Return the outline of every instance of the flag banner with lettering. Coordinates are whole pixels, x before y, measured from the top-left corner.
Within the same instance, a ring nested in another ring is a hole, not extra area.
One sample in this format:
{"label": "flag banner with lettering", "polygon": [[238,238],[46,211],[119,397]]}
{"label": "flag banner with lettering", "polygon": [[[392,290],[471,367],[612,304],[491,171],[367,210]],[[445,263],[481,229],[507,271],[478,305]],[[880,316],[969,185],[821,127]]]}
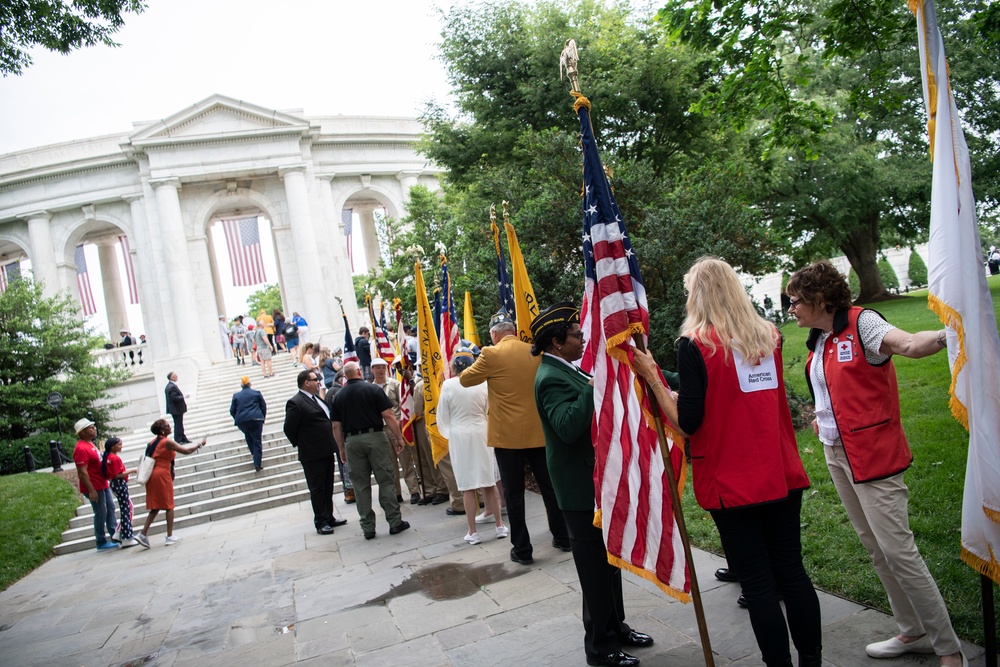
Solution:
{"label": "flag banner with lettering", "polygon": [[[596,458],[595,481],[597,512],[594,524],[602,528],[610,563],[650,580],[669,595],[685,602],[690,601],[690,581],[679,526],[675,520],[674,510],[652,413],[655,405],[631,369],[634,334],[645,340],[649,330],[648,306],[637,259],[600,159],[590,120],[590,101],[579,95],[575,107],[579,115],[584,166],[583,247],[585,262],[585,293],[581,310],[582,324],[587,340],[581,367],[594,375],[595,411],[591,429]],[[684,469],[682,439],[665,424],[669,460],[681,492]]]}
{"label": "flag banner with lettering", "polygon": [[428,299],[420,262],[418,260],[415,264],[415,283],[417,314],[417,332],[422,362],[425,425],[431,442],[432,458],[435,465],[448,453],[448,440],[441,435],[437,425],[437,411],[441,387],[445,377],[438,338],[434,328],[433,315]]}
{"label": "flag banner with lettering", "polygon": [[513,288],[507,270],[505,259],[503,255],[502,246],[499,234],[499,228],[496,224],[495,220],[491,218],[491,230],[493,234],[496,257],[496,273],[498,285],[500,302],[500,306],[505,310],[513,317],[515,310],[513,295]]}
{"label": "flag banner with lettering", "polygon": [[515,323],[518,330],[518,337],[525,342],[532,342],[530,331],[530,324],[539,311],[538,306],[519,245],[516,233],[513,226],[506,220],[504,226],[506,231],[511,259],[511,267],[513,275],[513,280],[512,295],[513,293]]}
{"label": "flag banner with lettering", "polygon": [[391,367],[395,357],[386,332],[375,315],[371,295],[366,293],[365,298],[371,323],[371,329],[376,343],[372,346],[372,357],[384,359]]}
{"label": "flag banner with lettering", "polygon": [[83,244],[76,246],[74,257],[78,288],[82,308],[84,316],[89,316],[96,313],[96,306],[91,289],[87,264]]}
{"label": "flag banner with lettering", "polygon": [[447,258],[442,255],[441,262],[442,267],[441,276],[442,290],[441,294],[440,325],[440,343],[443,366],[446,379],[451,377],[451,362],[455,353],[461,345],[461,337],[457,321],[457,313],[454,301]]}
{"label": "flag banner with lettering", "polygon": [[910,7],[917,17],[919,50],[932,162],[932,190],[928,269],[929,305],[947,328],[948,352],[951,369],[950,407],[954,416],[970,433],[962,515],[961,558],[974,569],[1000,584],[1000,476],[1000,360],[1000,342],[994,310],[982,262],[969,153],[951,87],[944,46],[932,0],[911,0]]}
{"label": "flag banner with lettering", "polygon": [[482,347],[474,318],[474,316],[470,291],[466,291],[463,313],[463,328],[464,338],[478,347]]}
{"label": "flag banner with lettering", "polygon": [[227,219],[222,221],[229,255],[234,286],[251,286],[266,282],[263,260],[261,250],[258,221],[258,217],[250,217],[241,219]]}
{"label": "flag banner with lettering", "polygon": [[341,218],[343,234],[346,244],[346,251],[352,273],[354,270],[352,233],[353,227],[353,208],[344,208],[341,213]]}
{"label": "flag banner with lettering", "polygon": [[127,236],[122,235],[118,237],[123,257],[126,279],[128,285],[130,301],[131,304],[139,304],[139,298],[136,279],[129,241]]}
{"label": "flag banner with lettering", "polygon": [[[400,298],[393,298],[393,311],[395,316],[396,332],[395,353],[399,362],[397,376],[400,389],[399,402],[401,419],[400,424],[403,437],[407,444],[411,446],[415,446],[414,421],[414,399],[413,370],[403,348],[404,340],[404,334],[402,322],[402,307]],[[409,371],[409,377],[405,376],[403,371]]]}

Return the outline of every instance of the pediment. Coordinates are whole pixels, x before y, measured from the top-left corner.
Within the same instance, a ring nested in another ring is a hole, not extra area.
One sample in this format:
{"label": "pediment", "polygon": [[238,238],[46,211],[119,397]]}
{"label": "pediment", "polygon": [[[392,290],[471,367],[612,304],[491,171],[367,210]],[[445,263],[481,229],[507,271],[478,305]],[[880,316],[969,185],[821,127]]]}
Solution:
{"label": "pediment", "polygon": [[165,119],[147,124],[130,138],[133,145],[152,145],[170,142],[198,141],[308,131],[310,122],[302,117],[219,95],[215,95]]}

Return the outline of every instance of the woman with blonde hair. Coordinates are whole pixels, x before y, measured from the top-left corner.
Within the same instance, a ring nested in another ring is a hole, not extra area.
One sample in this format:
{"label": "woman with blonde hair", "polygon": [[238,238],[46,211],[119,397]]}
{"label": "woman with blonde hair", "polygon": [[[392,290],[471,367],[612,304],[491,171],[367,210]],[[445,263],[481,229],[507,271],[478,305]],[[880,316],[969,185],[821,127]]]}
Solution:
{"label": "woman with blonde hair", "polygon": [[[681,391],[677,397],[662,384],[657,367],[650,354],[635,352],[635,370],[645,378],[662,408],[690,439],[694,492],[699,505],[710,512],[717,526],[725,552],[746,596],[753,629],[766,666],[792,666],[788,640],[789,632],[797,649],[800,667],[821,666],[821,618],[817,595],[802,563],[800,531],[801,494],[810,485],[799,456],[784,386],[780,335],[773,325],[757,313],[732,266],[716,258],[701,258],[691,268],[683,280],[689,297],[677,351]],[[779,601],[783,597],[788,614],[787,625]]]}

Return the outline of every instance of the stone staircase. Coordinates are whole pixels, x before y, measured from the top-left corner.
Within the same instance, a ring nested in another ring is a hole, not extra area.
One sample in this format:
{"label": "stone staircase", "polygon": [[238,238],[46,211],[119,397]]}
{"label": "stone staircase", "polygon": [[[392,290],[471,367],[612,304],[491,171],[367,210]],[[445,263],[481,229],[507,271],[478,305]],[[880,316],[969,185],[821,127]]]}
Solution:
{"label": "stone staircase", "polygon": [[[206,436],[208,444],[198,452],[187,456],[178,453],[175,464],[175,531],[183,531],[184,527],[227,518],[287,504],[308,501],[308,491],[295,451],[282,432],[285,403],[297,390],[295,377],[301,368],[293,368],[288,354],[279,354],[274,357],[274,377],[263,380],[259,367],[237,365],[232,361],[203,369],[198,380],[197,398],[188,400],[189,410],[184,419],[186,436],[194,442]],[[263,393],[268,408],[263,437],[263,471],[256,472],[242,434],[233,424],[229,411],[232,394],[240,389],[240,377],[249,375],[253,387]],[[84,500],[55,549],[57,555],[94,548],[93,513],[89,501]],[[123,440],[122,458],[128,468],[135,468],[146,445],[154,436],[146,429],[120,435]],[[145,518],[145,487],[137,483],[133,474],[129,491],[134,507],[134,527],[139,530]],[[159,516],[149,532],[156,534],[165,532],[165,521]],[[190,385],[181,377],[179,384],[186,393]],[[104,437],[100,436],[99,445],[103,448]],[[340,490],[339,474],[335,491]]]}

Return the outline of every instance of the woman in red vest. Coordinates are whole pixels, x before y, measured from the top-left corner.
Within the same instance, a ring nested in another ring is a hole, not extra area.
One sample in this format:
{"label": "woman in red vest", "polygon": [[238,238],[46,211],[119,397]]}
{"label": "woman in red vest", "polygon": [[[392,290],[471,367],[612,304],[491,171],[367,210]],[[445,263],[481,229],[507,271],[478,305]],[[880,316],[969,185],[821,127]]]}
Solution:
{"label": "woman in red vest", "polygon": [[941,665],[956,667],[967,664],[943,599],[918,550],[908,523],[908,491],[902,477],[913,458],[901,425],[899,396],[891,354],[920,359],[946,347],[945,330],[911,334],[891,326],[877,311],[852,306],[849,282],[831,263],[823,261],[795,272],[785,290],[790,299],[789,312],[796,317],[799,327],[810,329],[806,373],[817,411],[812,428],[824,445],[825,456],[835,487],[887,593],[899,635],[867,646],[866,653],[873,658],[890,658],[910,653],[937,653]]}
{"label": "woman in red vest", "polygon": [[[683,280],[689,294],[678,349],[678,366],[681,390],[676,399],[659,380],[656,365],[648,354],[635,354],[635,368],[646,380],[669,419],[689,436],[695,497],[702,508],[709,510],[718,529],[731,568],[737,575],[746,598],[753,630],[766,666],[792,666],[788,637],[790,632],[798,654],[800,667],[821,666],[821,618],[818,597],[802,563],[800,528],[802,494],[810,485],[799,456],[784,386],[780,336],[774,325],[756,312],[732,266],[712,257],[697,260]],[[788,614],[788,624],[778,601],[783,597]]]}

